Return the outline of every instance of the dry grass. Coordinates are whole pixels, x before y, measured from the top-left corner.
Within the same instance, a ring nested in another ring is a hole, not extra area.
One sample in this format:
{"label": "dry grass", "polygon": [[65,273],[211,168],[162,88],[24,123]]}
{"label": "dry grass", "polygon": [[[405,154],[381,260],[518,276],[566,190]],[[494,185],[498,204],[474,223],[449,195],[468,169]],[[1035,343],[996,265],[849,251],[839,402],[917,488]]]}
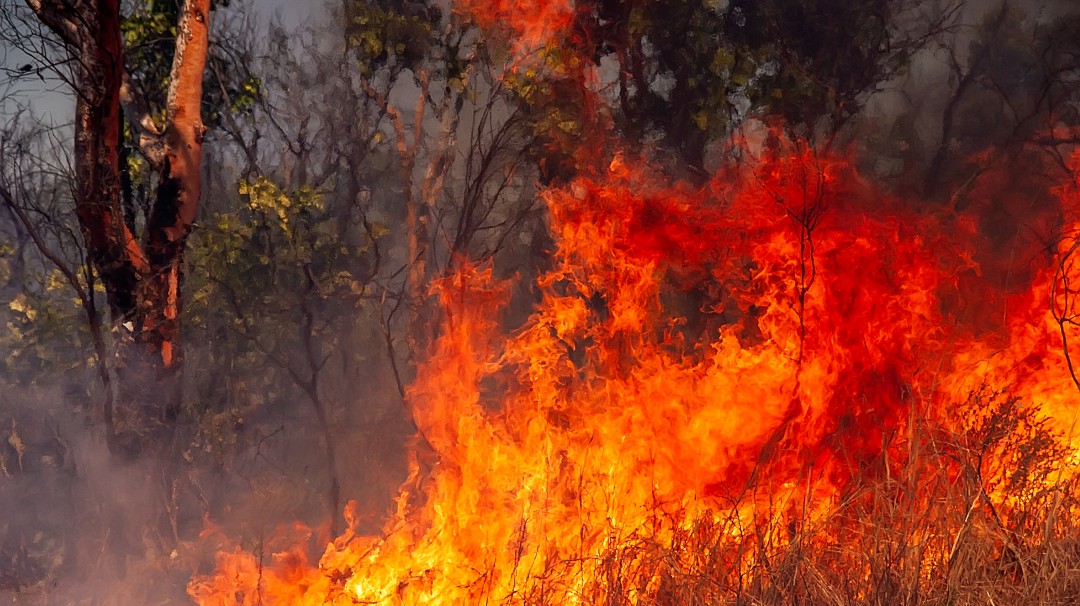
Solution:
{"label": "dry grass", "polygon": [[[762,515],[748,525],[744,516],[700,520],[675,532],[674,539],[661,544],[644,530],[619,543],[599,558],[601,574],[584,582],[580,602],[599,605],[650,604],[665,606],[743,605],[904,606],[941,605],[1070,605],[1080,603],[1080,487],[1069,463],[1070,451],[1035,413],[1002,394],[974,393],[956,412],[962,421],[913,418],[906,437],[887,443],[880,468],[862,470],[824,515],[810,516],[787,505],[783,515]],[[553,569],[523,584],[529,587],[505,602],[553,605],[552,597],[574,583]],[[748,497],[765,488],[759,484],[747,488]],[[677,529],[678,521],[668,520],[657,526]]]}

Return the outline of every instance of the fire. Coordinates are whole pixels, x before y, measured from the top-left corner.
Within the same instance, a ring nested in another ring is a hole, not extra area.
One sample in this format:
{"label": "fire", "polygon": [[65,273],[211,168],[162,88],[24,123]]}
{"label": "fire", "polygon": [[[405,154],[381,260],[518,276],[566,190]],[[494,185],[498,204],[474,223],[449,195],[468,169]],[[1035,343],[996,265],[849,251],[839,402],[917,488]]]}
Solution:
{"label": "fire", "polygon": [[[438,460],[428,474],[415,465],[380,536],[364,536],[351,528],[328,544],[318,564],[307,561],[300,538],[264,558],[237,549],[220,552],[215,573],[194,578],[188,590],[199,605],[727,603],[736,595],[794,584],[809,603],[837,603],[835,586],[865,597],[865,580],[893,576],[948,583],[964,558],[1007,561],[1025,524],[1047,539],[1060,534],[1061,512],[1076,507],[1077,383],[1071,371],[1078,269],[1071,253],[1080,213],[1028,284],[1005,291],[987,284],[975,248],[978,217],[946,209],[921,211],[862,180],[848,158],[824,154],[774,132],[762,144],[742,143],[742,160],[697,187],[669,179],[629,153],[543,193],[555,246],[549,268],[538,277],[536,309],[522,327],[504,327],[499,314],[510,292],[488,267],[467,266],[433,286],[446,318],[408,393],[416,424]],[[463,5],[483,28],[510,27],[518,55],[545,46],[571,26],[575,8],[568,2],[473,1]],[[1066,218],[1080,209],[1077,182],[1056,191]],[[975,534],[985,539],[981,553],[965,541]],[[875,570],[873,554],[882,554],[890,570]]]}
{"label": "fire", "polygon": [[518,59],[529,54],[543,49],[568,30],[574,20],[575,8],[573,0],[532,0],[525,2],[518,0],[461,0],[456,3],[457,9],[463,14],[471,16],[480,27],[487,31],[508,30],[504,35],[512,40],[512,48]]}
{"label": "fire", "polygon": [[[1007,316],[987,327],[966,320],[965,296],[999,296],[979,284],[969,217],[916,212],[861,180],[846,159],[824,156],[791,141],[697,187],[671,181],[618,157],[607,169],[544,192],[556,247],[551,267],[536,282],[543,296],[525,325],[507,331],[498,318],[509,288],[484,267],[468,267],[434,286],[447,319],[409,394],[419,427],[439,461],[428,476],[409,479],[381,536],[361,536],[351,529],[328,545],[317,566],[306,561],[302,548],[286,548],[263,561],[244,551],[221,552],[216,573],[194,579],[188,590],[199,605],[254,604],[690,603],[688,598],[721,600],[747,576],[776,574],[768,563],[810,541],[832,566],[813,574],[868,574],[857,556],[830,546],[851,544],[879,550],[856,512],[887,516],[922,546],[922,559],[905,565],[915,575],[934,575],[953,566],[975,511],[986,510],[1003,526],[1039,489],[1065,477],[1063,469],[1049,470],[1018,493],[1016,466],[1026,465],[1008,445],[1011,435],[1058,435],[1075,450],[1076,387],[1069,373],[1061,321],[1070,304],[1061,268],[1046,267],[1026,290],[1008,295]],[[956,491],[969,510],[949,517],[933,491]],[[1075,197],[1075,186],[1058,192],[1066,204]],[[1020,400],[999,396],[985,387],[1006,389]]]}

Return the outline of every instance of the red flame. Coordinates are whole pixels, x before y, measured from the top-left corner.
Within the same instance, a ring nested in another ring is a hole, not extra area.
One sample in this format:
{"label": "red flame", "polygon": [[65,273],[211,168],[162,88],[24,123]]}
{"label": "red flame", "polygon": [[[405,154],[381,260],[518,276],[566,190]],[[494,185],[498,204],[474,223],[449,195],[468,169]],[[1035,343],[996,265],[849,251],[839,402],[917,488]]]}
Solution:
{"label": "red flame", "polygon": [[480,27],[487,31],[509,30],[503,34],[511,40],[514,53],[520,58],[540,50],[548,46],[567,31],[573,22],[575,11],[574,3],[570,0],[459,0],[457,4],[458,10],[472,17]]}

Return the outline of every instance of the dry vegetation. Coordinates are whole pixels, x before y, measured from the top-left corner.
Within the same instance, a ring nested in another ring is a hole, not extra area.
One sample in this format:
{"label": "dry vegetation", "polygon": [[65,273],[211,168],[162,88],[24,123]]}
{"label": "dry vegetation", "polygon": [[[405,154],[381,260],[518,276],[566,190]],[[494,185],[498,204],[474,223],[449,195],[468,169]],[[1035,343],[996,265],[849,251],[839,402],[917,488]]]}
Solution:
{"label": "dry vegetation", "polygon": [[[915,419],[907,435],[895,438],[877,466],[863,468],[823,516],[812,511],[810,502],[773,503],[748,521],[746,514],[711,517],[687,524],[677,514],[656,513],[656,527],[677,528],[670,544],[658,544],[647,528],[621,539],[599,558],[602,575],[582,583],[580,597],[583,604],[732,605],[1025,605],[1076,604],[1080,595],[1080,485],[1068,452],[1032,411],[1005,394],[985,392],[976,394],[957,411],[959,419]],[[505,603],[553,604],[548,595],[558,595],[575,580],[564,578],[560,570],[548,570],[522,582],[522,590]],[[762,502],[759,492],[768,490],[765,479],[732,501]],[[808,486],[823,480],[820,475],[803,477]],[[757,477],[768,478],[767,462]]]}

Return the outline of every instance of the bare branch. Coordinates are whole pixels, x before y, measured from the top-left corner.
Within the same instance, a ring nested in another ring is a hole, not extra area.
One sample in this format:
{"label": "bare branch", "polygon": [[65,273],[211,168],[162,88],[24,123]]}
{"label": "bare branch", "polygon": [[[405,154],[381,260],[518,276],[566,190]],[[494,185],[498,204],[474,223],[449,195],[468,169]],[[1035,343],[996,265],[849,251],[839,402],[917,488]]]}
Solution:
{"label": "bare branch", "polygon": [[30,236],[41,254],[56,266],[75,290],[80,300],[85,300],[89,295],[82,286],[78,278],[69,265],[47,245],[22,207],[17,204],[13,196],[6,187],[0,184],[0,196],[17,217],[24,228]]}
{"label": "bare branch", "polygon": [[50,0],[25,0],[30,8],[46,26],[59,36],[67,45],[73,48],[78,48],[85,37],[86,32],[80,29],[75,20],[70,7],[61,2]]}

